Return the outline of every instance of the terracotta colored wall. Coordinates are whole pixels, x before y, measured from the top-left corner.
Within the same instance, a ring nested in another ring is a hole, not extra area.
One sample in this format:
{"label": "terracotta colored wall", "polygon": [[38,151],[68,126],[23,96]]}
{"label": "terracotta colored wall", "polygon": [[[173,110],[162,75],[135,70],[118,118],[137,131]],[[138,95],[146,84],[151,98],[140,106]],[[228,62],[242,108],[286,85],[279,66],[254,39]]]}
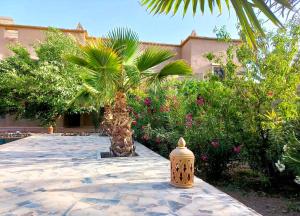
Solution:
{"label": "terracotta colored wall", "polygon": [[[38,43],[39,41],[43,41],[45,38],[45,32],[46,30],[34,28],[24,28],[20,27],[20,28],[16,27],[10,28],[8,29],[13,29],[18,31],[18,38],[17,40],[13,40],[5,38],[4,39],[4,34],[6,30],[6,27],[0,25],[0,58],[4,58],[13,54],[9,51],[8,46],[10,44],[16,42],[20,43],[24,46],[29,50],[32,57],[36,57],[35,53],[33,48],[34,44]],[[85,40],[85,36],[84,33],[78,32],[65,32],[65,34],[68,34],[72,36],[78,41],[83,44]]]}
{"label": "terracotta colored wall", "polygon": [[8,55],[8,51],[6,47],[7,46],[7,42],[4,38],[4,33],[5,29],[0,27],[0,60],[4,58],[4,57]]}
{"label": "terracotta colored wall", "polygon": [[216,40],[202,39],[196,39],[192,38],[184,44],[182,48],[182,58],[184,59],[188,59],[190,64],[193,69],[195,75],[201,79],[203,79],[207,73],[210,73],[212,68],[211,63],[205,56],[208,53],[213,53],[217,56],[224,56],[229,45],[228,43],[222,42]]}
{"label": "terracotta colored wall", "polygon": [[[16,119],[16,116],[14,115],[10,115],[8,114],[4,116],[0,116],[0,127],[41,127],[41,123],[40,122],[36,120],[24,119]],[[59,118],[56,122],[56,126],[59,127],[63,127],[63,118]]]}
{"label": "terracotta colored wall", "polygon": [[35,127],[40,126],[40,123],[38,121],[34,121],[25,119],[18,119],[18,121],[14,115],[5,115],[5,117],[0,117],[0,127],[13,127],[11,126],[20,127]]}

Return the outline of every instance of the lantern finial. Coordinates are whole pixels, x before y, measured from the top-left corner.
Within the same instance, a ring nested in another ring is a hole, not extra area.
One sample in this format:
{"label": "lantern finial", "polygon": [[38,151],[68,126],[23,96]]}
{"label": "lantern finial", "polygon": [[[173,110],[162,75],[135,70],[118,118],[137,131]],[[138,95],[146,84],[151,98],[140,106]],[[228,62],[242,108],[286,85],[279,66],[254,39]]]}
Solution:
{"label": "lantern finial", "polygon": [[186,145],[186,143],[183,137],[180,137],[180,138],[178,142],[178,147],[185,147]]}

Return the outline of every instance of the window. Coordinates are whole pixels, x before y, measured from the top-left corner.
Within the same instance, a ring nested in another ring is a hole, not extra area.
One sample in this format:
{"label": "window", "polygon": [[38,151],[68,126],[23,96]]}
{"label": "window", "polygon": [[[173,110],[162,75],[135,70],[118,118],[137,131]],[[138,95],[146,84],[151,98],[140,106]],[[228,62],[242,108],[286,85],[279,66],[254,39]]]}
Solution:
{"label": "window", "polygon": [[17,40],[18,38],[18,30],[10,29],[6,29],[4,34],[4,38],[12,40]]}
{"label": "window", "polygon": [[212,71],[214,75],[222,79],[226,78],[225,77],[225,72],[223,68],[218,64],[212,64]]}

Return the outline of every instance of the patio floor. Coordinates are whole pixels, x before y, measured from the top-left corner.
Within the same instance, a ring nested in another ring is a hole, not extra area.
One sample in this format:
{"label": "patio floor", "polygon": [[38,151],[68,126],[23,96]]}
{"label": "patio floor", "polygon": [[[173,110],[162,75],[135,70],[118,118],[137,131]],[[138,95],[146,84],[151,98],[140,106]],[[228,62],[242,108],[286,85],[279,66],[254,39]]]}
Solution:
{"label": "patio floor", "polygon": [[34,215],[95,215],[99,216],[110,215],[140,215],[151,216],[170,215],[187,216],[191,215],[202,216],[215,215],[250,216],[259,214],[222,192],[198,178],[195,179],[195,186],[191,189],[178,189],[169,185],[169,161],[160,156],[138,143],[137,148],[138,157],[128,158],[100,158],[100,152],[109,150],[109,141],[108,137],[92,136],[81,137],[76,135],[72,137],[53,135],[36,135],[0,146],[0,215],[10,216],[15,215],[29,216]]}

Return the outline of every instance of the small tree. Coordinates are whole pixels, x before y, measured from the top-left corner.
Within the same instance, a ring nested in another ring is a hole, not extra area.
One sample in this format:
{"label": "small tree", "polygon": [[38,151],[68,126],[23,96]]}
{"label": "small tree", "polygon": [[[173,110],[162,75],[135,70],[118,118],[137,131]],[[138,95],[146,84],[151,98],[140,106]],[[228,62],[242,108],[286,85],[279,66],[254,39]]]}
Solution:
{"label": "small tree", "polygon": [[112,131],[112,137],[111,150],[114,155],[119,156],[129,156],[133,154],[134,150],[131,126],[132,121],[128,113],[126,95],[130,90],[138,87],[145,82],[151,83],[155,83],[164,79],[170,75],[182,75],[191,74],[191,69],[183,60],[178,60],[167,64],[158,72],[154,70],[156,66],[174,57],[173,53],[167,50],[163,50],[158,48],[149,48],[141,52],[138,48],[139,42],[137,34],[130,30],[121,28],[110,31],[105,40],[98,40],[90,43],[83,47],[82,46],[83,56],[73,56],[69,57],[70,61],[85,68],[85,83],[96,92],[99,92],[104,98],[108,95],[113,95],[114,99]]}
{"label": "small tree", "polygon": [[20,45],[15,45],[10,48],[14,53],[14,55],[3,60],[0,64],[0,72],[2,77],[0,81],[1,84],[0,89],[1,103],[0,108],[3,113],[19,113],[22,117],[40,120],[43,125],[49,125],[54,124],[57,117],[68,111],[79,111],[79,107],[69,107],[69,102],[76,94],[81,80],[78,75],[76,66],[65,61],[63,56],[67,54],[75,54],[79,52],[78,45],[74,39],[55,29],[51,29],[46,32],[46,40],[35,45],[35,50],[39,59],[35,60],[31,59],[28,50]]}
{"label": "small tree", "polygon": [[23,99],[27,97],[26,93],[19,91],[25,86],[24,81],[24,76],[28,75],[35,66],[36,68],[36,63],[30,57],[30,55],[26,48],[18,44],[9,46],[14,55],[3,60],[0,63],[0,114],[3,115],[7,113],[16,113],[21,114],[23,113],[24,101]]}
{"label": "small tree", "polygon": [[[296,120],[299,116],[297,105],[299,98],[297,94],[297,87],[300,81],[299,70],[299,63],[297,59],[297,54],[299,51],[300,27],[296,25],[292,25],[284,29],[280,29],[276,32],[272,32],[268,33],[266,38],[258,38],[257,43],[260,45],[258,50],[252,50],[245,44],[238,48],[231,46],[227,52],[227,62],[222,65],[225,72],[224,84],[235,90],[236,97],[234,99],[240,108],[243,119],[244,125],[242,130],[245,147],[247,151],[248,160],[252,168],[262,171],[271,176],[276,175],[275,162],[281,157],[283,145],[287,142],[286,134],[290,135],[290,131],[285,130],[285,126],[288,122]],[[235,50],[240,63],[240,67],[234,63],[233,59]]]}

